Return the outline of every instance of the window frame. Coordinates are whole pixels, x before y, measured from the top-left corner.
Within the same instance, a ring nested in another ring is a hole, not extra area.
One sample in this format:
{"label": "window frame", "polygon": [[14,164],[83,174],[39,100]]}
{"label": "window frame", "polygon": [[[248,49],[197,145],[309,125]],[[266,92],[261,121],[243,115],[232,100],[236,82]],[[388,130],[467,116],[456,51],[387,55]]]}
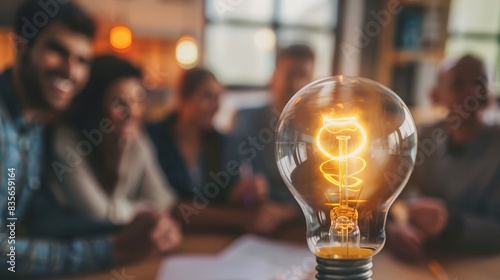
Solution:
{"label": "window frame", "polygon": [[[495,83],[495,88],[493,88],[498,104],[500,104],[500,28],[498,33],[479,32],[475,32],[467,31],[468,32],[452,31],[448,30],[445,43],[447,44],[450,39],[467,40],[483,40],[488,41],[486,40],[496,41],[497,47],[497,56],[494,62],[493,60],[494,68],[493,79],[497,79],[494,81],[490,81],[490,86],[491,88],[491,83]],[[498,11],[498,16],[500,16],[500,11]],[[451,14],[448,17],[450,18]],[[446,47],[445,50],[446,53]]]}
{"label": "window frame", "polygon": [[[330,75],[335,71],[339,44],[339,31],[341,27],[341,23],[342,15],[341,10],[343,7],[343,0],[337,0],[336,4],[331,12],[335,17],[335,22],[332,22],[332,26],[328,27],[315,26],[304,24],[287,24],[280,22],[280,17],[279,13],[280,9],[283,4],[281,0],[273,0],[271,22],[260,22],[242,19],[234,19],[214,20],[208,17],[207,10],[208,0],[203,0],[203,13],[204,21],[201,46],[202,45],[204,51],[207,43],[206,40],[206,30],[209,25],[225,25],[235,27],[251,27],[268,28],[272,30],[276,36],[277,44],[275,44],[275,52],[278,51],[279,34],[281,29],[286,28],[317,33],[329,33],[333,42],[334,47],[331,54],[332,58],[330,70]],[[268,82],[264,85],[257,85],[241,83],[237,83],[233,84],[225,84],[226,89],[233,91],[259,91],[268,89]],[[203,56],[205,56],[206,52],[203,52]]]}

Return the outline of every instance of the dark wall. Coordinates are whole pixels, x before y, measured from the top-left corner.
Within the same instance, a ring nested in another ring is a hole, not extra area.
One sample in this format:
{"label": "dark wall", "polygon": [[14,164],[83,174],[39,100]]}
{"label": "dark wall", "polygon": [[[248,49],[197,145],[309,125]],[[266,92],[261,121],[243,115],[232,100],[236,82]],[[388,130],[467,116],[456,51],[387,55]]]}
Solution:
{"label": "dark wall", "polygon": [[17,10],[19,6],[23,1],[21,0],[0,0],[0,27],[9,27],[11,26],[15,16]]}

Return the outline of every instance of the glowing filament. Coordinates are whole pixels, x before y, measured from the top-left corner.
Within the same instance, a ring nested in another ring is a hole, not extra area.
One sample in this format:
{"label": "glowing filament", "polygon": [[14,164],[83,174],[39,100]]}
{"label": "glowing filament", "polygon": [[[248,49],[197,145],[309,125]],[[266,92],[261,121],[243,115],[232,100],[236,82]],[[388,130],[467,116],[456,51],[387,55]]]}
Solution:
{"label": "glowing filament", "polygon": [[[320,166],[320,170],[325,178],[331,183],[339,188],[339,200],[338,204],[330,203],[330,206],[348,206],[349,198],[348,193],[351,192],[359,193],[363,181],[355,176],[364,170],[366,166],[366,161],[357,155],[361,152],[366,145],[367,141],[366,133],[364,129],[356,120],[356,118],[333,118],[323,117],[324,124],[317,133],[316,139],[317,147],[329,160],[323,162]],[[349,148],[349,141],[360,142],[354,147]],[[330,133],[329,137],[324,136],[327,132]],[[324,144],[329,144],[327,151]],[[332,149],[337,151],[337,153],[331,152]],[[350,166],[356,169],[349,168]],[[354,151],[349,152],[350,149]],[[356,200],[352,202],[357,202],[357,198]]]}
{"label": "glowing filament", "polygon": [[[330,234],[332,243],[339,242],[341,245],[340,251],[343,257],[349,257],[349,243],[357,247],[359,243],[359,230],[357,226],[357,222],[358,214],[355,208],[359,197],[363,180],[355,176],[365,169],[366,165],[366,161],[357,155],[361,152],[366,145],[367,141],[365,130],[356,120],[356,118],[332,118],[324,117],[323,121],[323,125],[319,130],[316,136],[316,142],[318,149],[329,159],[320,164],[320,170],[327,181],[338,187],[338,202],[332,202],[329,197],[336,194],[325,192],[328,202],[325,204],[333,208],[330,213],[332,224]],[[350,203],[355,205],[350,207]]]}

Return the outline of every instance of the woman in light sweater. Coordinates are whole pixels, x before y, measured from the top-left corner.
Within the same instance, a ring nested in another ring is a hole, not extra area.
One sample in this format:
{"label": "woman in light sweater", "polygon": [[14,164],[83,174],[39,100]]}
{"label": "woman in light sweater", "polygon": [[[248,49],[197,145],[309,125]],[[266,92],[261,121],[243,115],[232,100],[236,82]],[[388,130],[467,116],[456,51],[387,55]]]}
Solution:
{"label": "woman in light sweater", "polygon": [[60,201],[73,207],[99,221],[107,221],[117,225],[127,224],[133,220],[137,213],[150,210],[166,212],[175,204],[175,197],[163,173],[159,170],[153,150],[148,138],[142,131],[142,118],[146,94],[141,84],[141,71],[127,61],[111,56],[103,56],[95,59],[92,68],[90,80],[85,90],[75,100],[74,107],[71,111],[70,125],[59,128],[55,133],[55,153],[60,161],[68,164],[55,172],[55,191]]}

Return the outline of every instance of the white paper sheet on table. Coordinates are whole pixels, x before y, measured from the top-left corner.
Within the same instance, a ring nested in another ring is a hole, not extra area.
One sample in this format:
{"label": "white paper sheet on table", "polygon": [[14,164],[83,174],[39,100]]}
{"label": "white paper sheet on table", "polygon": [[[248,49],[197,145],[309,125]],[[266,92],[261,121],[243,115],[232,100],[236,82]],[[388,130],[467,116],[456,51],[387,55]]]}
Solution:
{"label": "white paper sheet on table", "polygon": [[272,271],[270,266],[264,261],[260,260],[239,258],[237,259],[223,259],[216,256],[202,256],[197,255],[193,256],[177,256],[166,259],[162,264],[156,280],[258,280],[268,280],[272,279]]}
{"label": "white paper sheet on table", "polygon": [[306,278],[313,271],[316,264],[315,257],[306,246],[300,246],[284,242],[272,240],[250,235],[245,235],[234,242],[220,254],[220,258],[232,260],[242,258],[263,260],[272,267],[273,279],[289,279],[300,280]]}
{"label": "white paper sheet on table", "polygon": [[315,259],[311,252],[305,247],[267,239],[250,235],[246,235],[236,240],[227,248],[218,255],[188,255],[171,257],[163,261],[158,274],[157,280],[266,280],[279,280],[283,279],[292,280],[301,280],[306,278],[314,268],[315,264]]}

